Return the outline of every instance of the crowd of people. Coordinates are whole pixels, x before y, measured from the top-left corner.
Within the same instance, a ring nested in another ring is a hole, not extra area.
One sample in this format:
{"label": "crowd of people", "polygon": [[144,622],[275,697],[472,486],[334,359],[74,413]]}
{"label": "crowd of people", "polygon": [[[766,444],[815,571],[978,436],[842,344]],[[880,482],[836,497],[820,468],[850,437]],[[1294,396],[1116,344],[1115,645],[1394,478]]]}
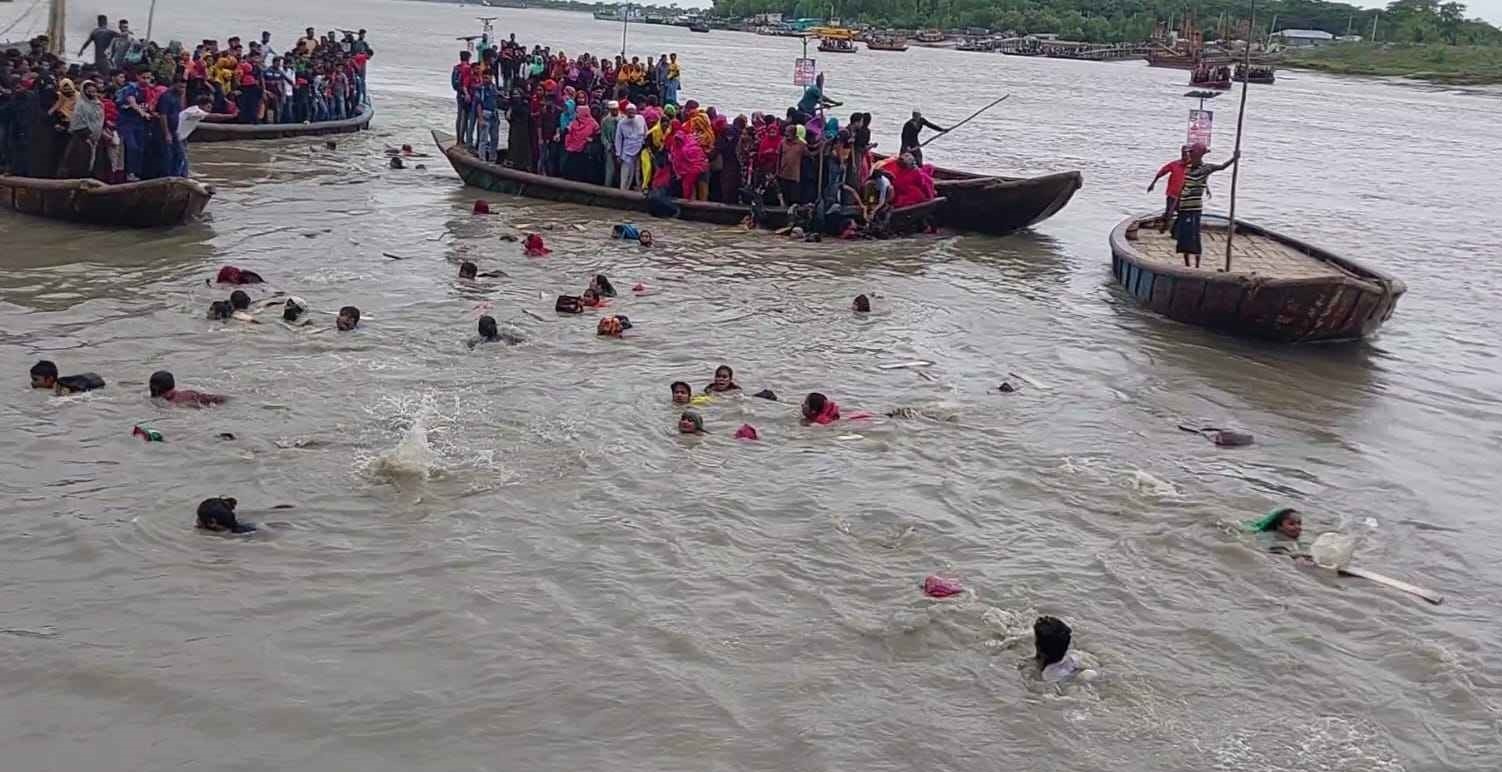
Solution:
{"label": "crowd of people", "polygon": [[93,59],[77,65],[49,53],[45,35],[32,40],[25,51],[10,49],[0,53],[0,170],[19,176],[46,178],[93,178],[108,183],[189,176],[185,141],[201,122],[302,123],[338,120],[357,115],[365,98],[365,71],[373,52],[363,30],[319,35],[311,27],[284,53],[275,48],[269,31],[247,45],[238,37],[203,41],[189,51],[175,41],[163,47],[135,36],[125,18],[112,28],[103,14],[77,54],[82,57],[92,46]]}
{"label": "crowd of people", "polygon": [[674,199],[750,206],[754,224],[766,207],[804,209],[810,225],[830,234],[883,233],[892,210],[935,198],[931,172],[923,166],[917,137],[922,128],[940,129],[915,112],[903,131],[903,146],[896,156],[879,161],[873,154],[870,113],[853,113],[844,125],[829,111],[842,103],[825,96],[823,74],[807,87],[797,104],[776,112],[731,116],[691,98],[679,102],[682,85],[681,65],[675,52],[642,62],[639,57],[572,55],[541,46],[526,48],[511,37],[495,44],[482,40],[477,52],[462,50],[450,76],[456,102],[455,134],[479,159],[521,171],[646,194],[654,214],[669,216],[678,211]]}

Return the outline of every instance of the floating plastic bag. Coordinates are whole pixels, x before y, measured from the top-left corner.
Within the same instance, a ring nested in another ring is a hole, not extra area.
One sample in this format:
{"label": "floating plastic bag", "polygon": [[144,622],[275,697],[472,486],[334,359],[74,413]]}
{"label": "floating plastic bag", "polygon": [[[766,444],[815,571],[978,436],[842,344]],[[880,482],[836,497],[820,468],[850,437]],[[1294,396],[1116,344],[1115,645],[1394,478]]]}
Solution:
{"label": "floating plastic bag", "polygon": [[1356,545],[1354,537],[1334,532],[1328,532],[1320,535],[1311,546],[1310,554],[1316,564],[1326,568],[1341,570],[1349,566]]}

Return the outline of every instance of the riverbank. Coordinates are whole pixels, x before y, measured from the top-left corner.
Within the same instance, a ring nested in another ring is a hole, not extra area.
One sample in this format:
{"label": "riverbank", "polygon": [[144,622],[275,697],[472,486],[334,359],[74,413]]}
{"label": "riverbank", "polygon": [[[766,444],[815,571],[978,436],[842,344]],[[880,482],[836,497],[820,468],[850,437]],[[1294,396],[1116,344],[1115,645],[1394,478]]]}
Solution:
{"label": "riverbank", "polygon": [[1328,46],[1289,53],[1282,66],[1287,68],[1316,70],[1335,74],[1402,77],[1456,85],[1477,85],[1502,83],[1502,47],[1431,45],[1379,45],[1345,44]]}

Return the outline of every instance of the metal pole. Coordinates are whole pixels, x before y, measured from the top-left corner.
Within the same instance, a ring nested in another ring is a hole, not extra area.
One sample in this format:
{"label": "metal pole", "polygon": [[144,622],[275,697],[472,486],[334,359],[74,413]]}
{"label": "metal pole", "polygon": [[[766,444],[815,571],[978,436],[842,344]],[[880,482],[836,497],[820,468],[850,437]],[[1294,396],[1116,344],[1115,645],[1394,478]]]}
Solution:
{"label": "metal pole", "polygon": [[156,0],[151,0],[148,18],[148,23],[146,33],[146,41],[148,42],[153,38],[151,38]]}
{"label": "metal pole", "polygon": [[1229,209],[1229,226],[1226,240],[1225,271],[1230,273],[1232,265],[1232,254],[1234,235],[1236,227],[1236,191],[1239,173],[1239,156],[1247,95],[1250,79],[1251,39],[1255,24],[1255,0],[1252,0],[1248,33],[1248,38],[1245,42],[1244,75],[1233,156],[1235,160],[1231,185]]}
{"label": "metal pole", "polygon": [[623,25],[622,34],[622,39],[621,54],[623,58],[626,54],[626,43],[630,4],[628,3],[621,6],[620,5]]}

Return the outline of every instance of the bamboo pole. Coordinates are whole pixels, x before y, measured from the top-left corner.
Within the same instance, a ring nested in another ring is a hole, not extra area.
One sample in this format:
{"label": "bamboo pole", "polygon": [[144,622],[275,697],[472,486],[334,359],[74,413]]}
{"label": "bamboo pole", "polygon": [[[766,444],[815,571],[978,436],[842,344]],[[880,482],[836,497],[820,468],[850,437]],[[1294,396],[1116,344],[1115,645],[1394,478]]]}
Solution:
{"label": "bamboo pole", "polygon": [[1230,273],[1232,266],[1232,254],[1236,222],[1236,192],[1239,173],[1239,158],[1247,97],[1247,93],[1250,83],[1250,65],[1252,42],[1252,32],[1255,27],[1255,0],[1251,0],[1250,18],[1247,38],[1245,45],[1244,65],[1242,87],[1233,155],[1233,171],[1230,194],[1229,213],[1229,226],[1226,240],[1225,271]]}

